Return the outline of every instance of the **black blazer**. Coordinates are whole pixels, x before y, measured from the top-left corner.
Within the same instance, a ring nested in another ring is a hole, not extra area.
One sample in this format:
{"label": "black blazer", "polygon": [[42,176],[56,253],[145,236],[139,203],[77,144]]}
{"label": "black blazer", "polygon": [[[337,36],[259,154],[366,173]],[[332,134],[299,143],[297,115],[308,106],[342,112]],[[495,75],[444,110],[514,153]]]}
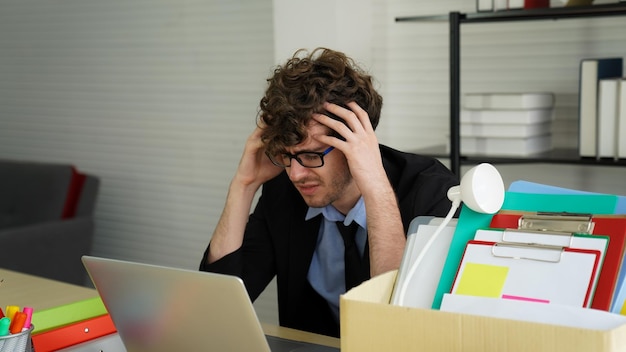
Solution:
{"label": "black blazer", "polygon": [[[325,300],[314,291],[307,279],[307,275],[316,244],[322,216],[318,216],[308,221],[304,220],[308,207],[284,172],[264,185],[261,196],[254,211],[250,216],[245,232],[243,245],[240,249],[211,264],[205,264],[209,248],[205,251],[199,270],[235,275],[242,278],[252,300],[256,299],[276,275],[277,281],[279,320],[281,326],[332,336],[339,336],[339,326]],[[419,215],[444,216],[448,213],[451,204],[447,197],[448,188],[458,184],[458,178],[436,159],[402,152],[380,145],[384,167],[397,195],[405,234],[412,219]]]}

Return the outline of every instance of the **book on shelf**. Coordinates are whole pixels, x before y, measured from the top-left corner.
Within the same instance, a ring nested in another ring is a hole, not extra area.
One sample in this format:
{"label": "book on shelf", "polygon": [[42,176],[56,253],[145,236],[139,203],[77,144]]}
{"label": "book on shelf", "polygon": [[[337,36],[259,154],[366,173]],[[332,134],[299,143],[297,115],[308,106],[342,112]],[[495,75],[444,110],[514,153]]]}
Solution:
{"label": "book on shelf", "polygon": [[550,0],[507,0],[507,9],[513,10],[514,9],[524,9],[541,8],[545,8],[550,7]]}
{"label": "book on shelf", "polygon": [[494,11],[499,11],[506,10],[507,8],[507,6],[508,0],[493,0],[492,3],[493,8],[491,9]]}
{"label": "book on shelf", "polygon": [[524,0],[507,0],[507,9],[523,9],[524,7]]}
{"label": "book on shelf", "polygon": [[554,107],[555,98],[553,93],[549,92],[521,92],[517,93],[467,93],[464,95],[463,108],[471,110],[513,110],[536,109],[548,109]]}
{"label": "book on shelf", "polygon": [[477,8],[477,12],[488,12],[495,11],[512,10],[516,10],[538,8],[545,8],[550,7],[550,0],[477,0],[476,4]]}
{"label": "book on shelf", "polygon": [[468,93],[463,96],[463,108],[460,112],[460,120],[461,154],[468,154],[500,156],[526,156],[546,151],[552,149],[551,133],[555,99],[554,94],[550,92],[530,92],[510,93],[489,92],[485,93]]}
{"label": "book on shelf", "polygon": [[512,124],[516,125],[525,124],[539,124],[549,122],[553,120],[554,112],[552,108],[545,108],[541,109],[520,109],[516,110],[488,109],[475,110],[463,109],[460,113],[460,123],[501,124]]}
{"label": "book on shelf", "polygon": [[478,155],[489,156],[512,157],[526,157],[531,155],[548,151],[552,149],[552,141],[550,134],[527,137],[518,137],[514,138],[510,137],[460,137],[461,153],[465,155]]}
{"label": "book on shelf", "polygon": [[598,102],[598,84],[601,79],[617,77],[621,77],[623,69],[623,58],[615,57],[617,58],[603,58],[585,59],[581,60],[579,74],[579,155],[582,157],[596,157],[598,152],[597,147],[597,130],[598,118],[597,114]]}
{"label": "book on shelf", "polygon": [[601,79],[598,86],[597,131],[597,158],[617,158],[617,123],[618,103],[619,87],[621,78],[611,78],[609,79]]}
{"label": "book on shelf", "polygon": [[539,8],[549,8],[550,6],[550,1],[548,0],[524,0],[524,8],[526,9]]}
{"label": "book on shelf", "polygon": [[620,81],[619,94],[617,121],[617,159],[626,159],[626,78],[622,78]]}
{"label": "book on shelf", "polygon": [[511,124],[495,123],[491,124],[475,123],[465,123],[461,122],[460,127],[460,137],[514,137],[528,137],[547,134],[551,132],[551,122],[547,122],[528,124]]}
{"label": "book on shelf", "polygon": [[494,10],[494,0],[476,0],[476,4],[477,12],[490,12]]}

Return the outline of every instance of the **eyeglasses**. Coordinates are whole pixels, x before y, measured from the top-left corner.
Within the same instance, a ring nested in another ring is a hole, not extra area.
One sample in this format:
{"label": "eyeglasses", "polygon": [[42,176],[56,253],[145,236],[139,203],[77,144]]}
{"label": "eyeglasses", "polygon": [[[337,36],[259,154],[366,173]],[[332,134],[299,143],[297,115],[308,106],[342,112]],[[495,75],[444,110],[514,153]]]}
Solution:
{"label": "eyeglasses", "polygon": [[266,154],[273,164],[279,167],[285,168],[291,166],[291,160],[296,159],[301,166],[308,168],[318,168],[324,166],[324,156],[332,151],[335,148],[331,146],[322,152],[302,152],[294,154],[286,153],[282,153],[275,155],[271,155],[266,152]]}

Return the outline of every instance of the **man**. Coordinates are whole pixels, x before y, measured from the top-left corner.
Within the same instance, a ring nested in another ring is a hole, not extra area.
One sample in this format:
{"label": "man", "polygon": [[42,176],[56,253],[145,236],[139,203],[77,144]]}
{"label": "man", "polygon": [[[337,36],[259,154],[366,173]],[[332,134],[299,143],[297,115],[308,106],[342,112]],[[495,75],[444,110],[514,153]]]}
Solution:
{"label": "man", "polygon": [[[277,279],[279,319],[282,326],[339,337],[339,295],[363,280],[399,267],[405,246],[406,232],[412,219],[419,215],[445,216],[452,205],[446,196],[448,188],[458,184],[458,179],[444,166],[435,159],[400,152],[379,144],[374,131],[380,118],[382,98],[373,87],[372,78],[342,53],[320,47],[310,53],[300,50],[283,65],[276,68],[260,105],[260,122],[247,141],[237,171],[231,182],[224,209],[200,265],[200,270],[236,275],[242,278],[252,300],[256,299],[276,275]],[[358,224],[352,241],[344,242],[342,225]],[[262,185],[262,193],[254,210],[250,215],[254,195]],[[344,247],[358,250],[356,258],[344,251]],[[354,266],[361,271],[360,278],[352,279]],[[358,264],[343,263],[349,259]]]}

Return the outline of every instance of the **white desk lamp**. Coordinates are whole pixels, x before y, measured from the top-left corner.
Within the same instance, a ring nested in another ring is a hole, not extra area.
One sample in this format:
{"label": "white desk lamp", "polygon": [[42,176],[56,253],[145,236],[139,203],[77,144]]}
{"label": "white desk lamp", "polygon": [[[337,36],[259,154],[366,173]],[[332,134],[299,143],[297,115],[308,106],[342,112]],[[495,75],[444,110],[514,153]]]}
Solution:
{"label": "white desk lamp", "polygon": [[410,280],[424,257],[441,232],[447,225],[463,201],[470,209],[480,213],[493,214],[500,210],[504,201],[505,192],[504,185],[501,175],[493,165],[485,163],[481,163],[467,171],[461,179],[460,185],[451,187],[447,193],[448,198],[453,202],[449,212],[443,221],[437,228],[432,236],[428,241],[410,268],[400,289],[398,305],[403,305],[405,296]]}

